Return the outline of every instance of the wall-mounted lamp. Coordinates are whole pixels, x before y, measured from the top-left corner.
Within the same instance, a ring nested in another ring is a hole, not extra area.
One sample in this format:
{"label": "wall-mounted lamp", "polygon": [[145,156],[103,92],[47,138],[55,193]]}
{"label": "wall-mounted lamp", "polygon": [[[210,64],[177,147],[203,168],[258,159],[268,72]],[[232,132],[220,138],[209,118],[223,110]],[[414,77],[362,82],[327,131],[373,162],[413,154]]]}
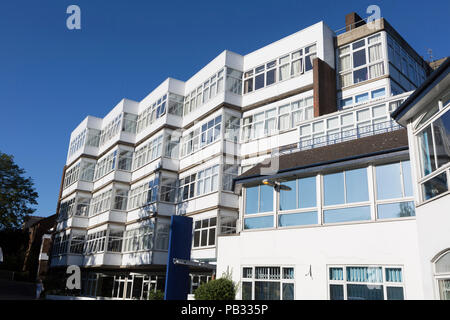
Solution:
{"label": "wall-mounted lamp", "polygon": [[285,191],[289,191],[292,189],[288,186],[284,185],[282,185],[280,181],[273,180],[267,179],[265,179],[261,182],[265,185],[268,185],[273,187],[276,191],[285,190]]}

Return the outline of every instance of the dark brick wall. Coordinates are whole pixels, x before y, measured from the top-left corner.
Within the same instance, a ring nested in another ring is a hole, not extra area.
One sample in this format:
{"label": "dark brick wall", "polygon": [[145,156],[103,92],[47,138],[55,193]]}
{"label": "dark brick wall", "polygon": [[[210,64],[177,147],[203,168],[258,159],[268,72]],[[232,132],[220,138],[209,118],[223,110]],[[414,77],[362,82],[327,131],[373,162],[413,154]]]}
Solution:
{"label": "dark brick wall", "polygon": [[330,67],[327,63],[316,57],[313,62],[313,88],[314,110],[314,117],[317,117],[337,111],[336,96],[336,74],[334,69]]}

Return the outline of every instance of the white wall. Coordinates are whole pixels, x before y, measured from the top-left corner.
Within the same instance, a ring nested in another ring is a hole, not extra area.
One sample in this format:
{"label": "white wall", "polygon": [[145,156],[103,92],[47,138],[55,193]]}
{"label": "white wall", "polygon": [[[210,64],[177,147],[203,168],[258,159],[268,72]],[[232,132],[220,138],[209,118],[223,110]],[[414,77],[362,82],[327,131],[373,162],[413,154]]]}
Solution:
{"label": "white wall", "polygon": [[[251,231],[241,232],[239,236],[224,236],[218,238],[218,247],[217,274],[221,275],[230,266],[234,282],[241,281],[242,266],[281,266],[285,265],[294,266],[295,280],[295,299],[328,299],[328,278],[327,265],[335,264],[350,265],[403,265],[405,289],[405,299],[423,299],[419,261],[416,221],[411,219],[406,221],[366,223],[336,226],[311,227],[264,231]],[[311,265],[312,277],[307,275]]]}

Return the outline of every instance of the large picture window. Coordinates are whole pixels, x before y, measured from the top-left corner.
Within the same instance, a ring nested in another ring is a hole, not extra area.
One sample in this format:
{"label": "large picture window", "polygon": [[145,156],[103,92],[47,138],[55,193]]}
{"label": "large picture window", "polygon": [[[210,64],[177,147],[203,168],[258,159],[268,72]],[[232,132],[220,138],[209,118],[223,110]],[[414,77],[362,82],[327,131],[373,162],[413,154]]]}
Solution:
{"label": "large picture window", "polygon": [[329,300],[404,300],[404,293],[402,267],[366,266],[334,266],[328,268],[329,272]]}
{"label": "large picture window", "polygon": [[266,266],[256,266],[254,267],[243,267],[242,272],[242,300],[294,300],[295,294],[294,271],[294,267]]}

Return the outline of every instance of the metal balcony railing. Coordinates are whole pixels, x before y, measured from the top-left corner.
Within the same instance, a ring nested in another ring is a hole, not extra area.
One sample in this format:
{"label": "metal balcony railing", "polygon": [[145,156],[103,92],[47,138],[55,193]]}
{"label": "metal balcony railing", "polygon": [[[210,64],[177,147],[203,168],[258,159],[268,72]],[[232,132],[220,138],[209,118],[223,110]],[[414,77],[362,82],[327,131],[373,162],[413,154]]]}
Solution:
{"label": "metal balcony railing", "polygon": [[351,129],[340,132],[318,137],[305,140],[299,142],[296,148],[289,149],[280,151],[275,153],[275,156],[287,154],[314,148],[330,145],[360,138],[393,131],[401,129],[403,127],[391,119],[390,121],[378,123]]}

